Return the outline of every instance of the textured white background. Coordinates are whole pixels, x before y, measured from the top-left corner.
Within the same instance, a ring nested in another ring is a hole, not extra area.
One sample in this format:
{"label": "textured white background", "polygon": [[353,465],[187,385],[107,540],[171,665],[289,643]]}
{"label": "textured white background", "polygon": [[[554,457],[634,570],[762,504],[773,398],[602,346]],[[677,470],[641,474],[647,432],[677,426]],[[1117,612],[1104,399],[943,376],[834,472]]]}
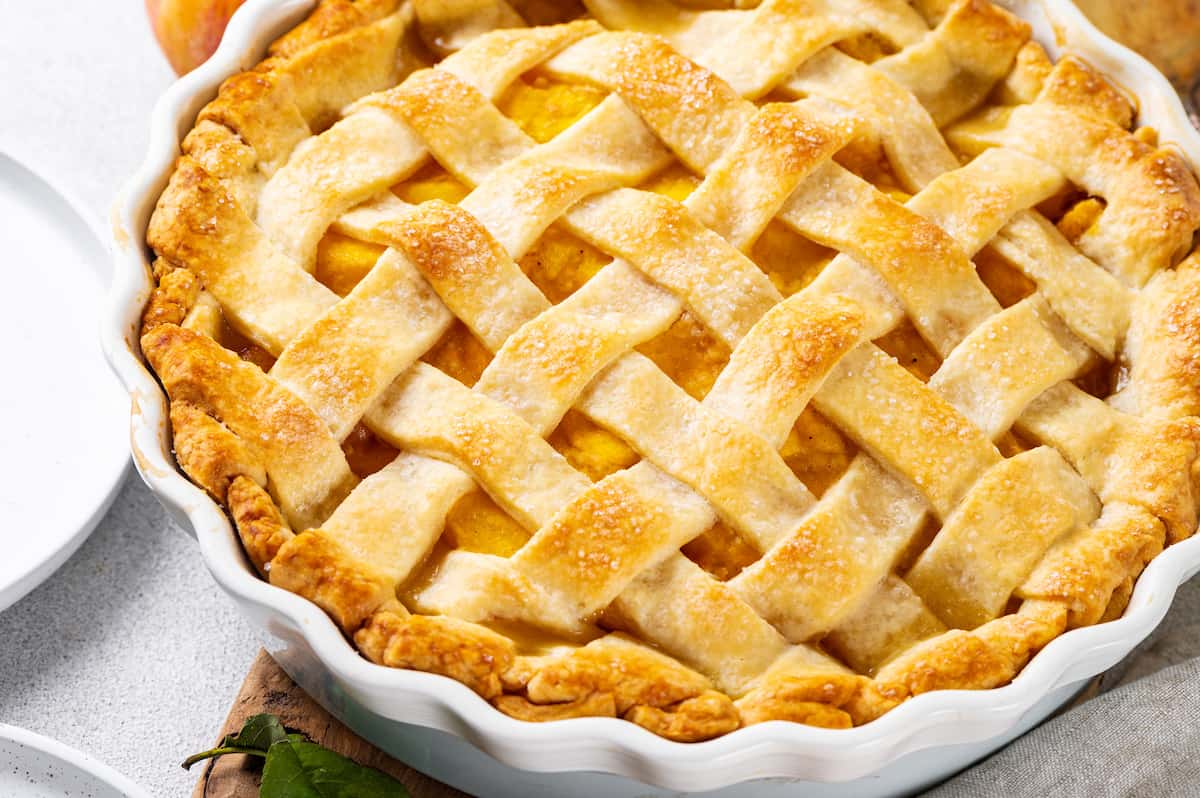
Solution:
{"label": "textured white background", "polygon": [[[258,647],[251,629],[207,574],[190,539],[175,528],[133,472],[110,512],[84,546],[55,576],[0,616],[0,720],[40,732],[95,755],[147,787],[154,796],[187,796],[195,780],[177,763],[212,740]],[[107,228],[108,205],[120,182],[133,171],[145,149],[150,108],[173,78],[152,39],[140,0],[61,0],[47,3],[0,0],[0,147],[77,196]],[[1200,654],[1200,581],[1184,587],[1158,637],[1130,663],[1123,680],[1129,681]]]}
{"label": "textured white background", "polygon": [[[110,513],[76,555],[46,583],[0,615],[0,720],[36,731],[93,754],[164,798],[189,795],[197,774],[183,771],[178,764],[187,753],[204,748],[217,731],[257,648],[253,632],[203,568],[193,542],[172,524],[132,470]],[[120,182],[130,175],[145,152],[150,108],[173,78],[150,33],[141,0],[0,0],[0,147],[78,197],[107,230],[108,205]]]}

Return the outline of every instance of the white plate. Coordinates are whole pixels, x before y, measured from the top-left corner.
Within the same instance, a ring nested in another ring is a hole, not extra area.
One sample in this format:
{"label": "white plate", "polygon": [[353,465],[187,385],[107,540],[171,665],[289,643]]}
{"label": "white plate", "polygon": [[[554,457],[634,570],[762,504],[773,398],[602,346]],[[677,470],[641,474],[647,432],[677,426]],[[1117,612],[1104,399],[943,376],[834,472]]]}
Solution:
{"label": "white plate", "polygon": [[99,310],[110,272],[109,259],[99,237],[80,211],[44,180],[12,158],[0,152],[0,250],[3,254],[4,291],[0,291],[0,340],[3,344],[0,372],[0,492],[0,552],[0,610],[7,608],[51,574],[76,550],[104,514],[122,480],[129,457],[125,425],[130,403],[105,365],[95,334]]}
{"label": "white plate", "polygon": [[17,727],[0,724],[0,797],[9,798],[149,798],[149,794],[124,776],[89,756],[54,740]]}

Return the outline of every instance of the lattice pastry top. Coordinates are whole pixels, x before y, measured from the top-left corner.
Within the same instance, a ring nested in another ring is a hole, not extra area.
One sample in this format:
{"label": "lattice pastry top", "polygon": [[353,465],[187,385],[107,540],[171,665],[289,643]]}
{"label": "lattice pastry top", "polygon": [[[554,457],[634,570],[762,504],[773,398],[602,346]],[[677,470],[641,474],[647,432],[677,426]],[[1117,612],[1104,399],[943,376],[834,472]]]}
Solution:
{"label": "lattice pastry top", "polygon": [[841,728],[870,721],[911,695],[938,688],[987,688],[1007,682],[1041,646],[1067,629],[1119,616],[1141,569],[1162,547],[1195,531],[1200,401],[1200,257],[1185,258],[1200,222],[1200,189],[1184,161],[1132,124],[1132,105],[1082,62],[1051,63],[1020,20],[982,0],[771,0],[703,11],[659,0],[560,2],[325,0],[254,69],[231,78],[199,116],[148,229],[158,284],[145,313],[141,348],[170,396],[175,451],[181,468],[228,509],[250,557],[270,582],[320,604],[372,662],[452,676],[513,717],[620,716],[673,740],[701,740],[770,718]]}

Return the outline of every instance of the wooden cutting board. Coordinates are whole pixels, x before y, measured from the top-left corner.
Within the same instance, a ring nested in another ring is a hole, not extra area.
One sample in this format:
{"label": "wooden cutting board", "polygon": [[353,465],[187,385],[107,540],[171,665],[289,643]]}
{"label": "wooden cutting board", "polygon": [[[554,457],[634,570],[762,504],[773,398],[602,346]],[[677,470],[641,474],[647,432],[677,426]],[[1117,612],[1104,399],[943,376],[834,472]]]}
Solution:
{"label": "wooden cutting board", "polygon": [[[414,798],[460,798],[466,795],[410,768],[361,739],[328,713],[293,682],[265,651],[260,651],[251,668],[220,732],[210,743],[214,745],[227,734],[236,733],[248,717],[261,713],[275,714],[287,728],[302,732],[314,741],[355,761],[387,773],[403,783]],[[258,798],[261,770],[261,759],[229,754],[207,763],[193,793],[193,798]]]}

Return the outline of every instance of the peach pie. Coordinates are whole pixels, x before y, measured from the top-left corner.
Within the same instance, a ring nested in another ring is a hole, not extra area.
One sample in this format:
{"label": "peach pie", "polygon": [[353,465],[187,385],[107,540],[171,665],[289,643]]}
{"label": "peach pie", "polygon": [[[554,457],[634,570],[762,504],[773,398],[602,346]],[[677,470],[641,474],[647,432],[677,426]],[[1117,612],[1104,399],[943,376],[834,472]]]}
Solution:
{"label": "peach pie", "polygon": [[198,116],[148,227],[157,284],[144,315],[140,348],[167,392],[178,466],[222,505],[262,577],[321,606],[368,661],[456,678],[508,716],[533,721],[583,716],[617,716],[670,739],[695,742],[774,718],[833,728],[864,724],[926,690],[1002,686],[1056,635],[1121,615],[1140,572],[1159,551],[1195,532],[1200,434],[1200,256],[1190,254],[1200,219],[1200,190],[1187,162],[1134,122],[1136,106],[1084,62],[1049,58],[1020,19],[984,0],[746,0],[725,3],[654,0],[324,0],[251,70],[231,77]]}

